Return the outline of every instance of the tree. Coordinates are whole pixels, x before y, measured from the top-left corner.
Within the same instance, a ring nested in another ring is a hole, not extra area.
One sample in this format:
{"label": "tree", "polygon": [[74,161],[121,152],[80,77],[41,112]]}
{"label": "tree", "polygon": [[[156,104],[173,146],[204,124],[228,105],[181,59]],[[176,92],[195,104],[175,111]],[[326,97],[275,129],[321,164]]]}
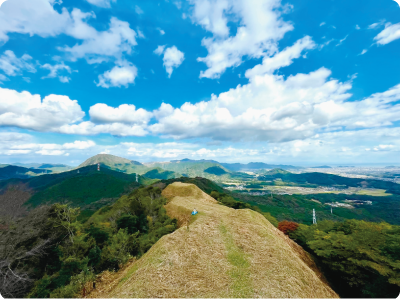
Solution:
{"label": "tree", "polygon": [[284,234],[289,235],[290,233],[295,231],[299,226],[299,224],[294,222],[287,221],[283,221],[278,223],[278,229],[284,233]]}
{"label": "tree", "polygon": [[[22,298],[29,289],[33,281],[29,272],[24,269],[24,261],[33,257],[39,257],[45,254],[45,250],[49,244],[50,240],[42,241],[34,247],[28,251],[22,252],[19,251],[15,252],[8,252],[0,258],[0,293],[3,297],[12,298]],[[13,247],[15,251],[16,249]]]}
{"label": "tree", "polygon": [[61,228],[65,230],[70,241],[72,243],[74,242],[73,238],[77,229],[78,222],[76,221],[78,216],[80,212],[80,208],[73,208],[66,204],[53,204],[50,214],[52,223],[53,223],[53,227],[57,228]]}

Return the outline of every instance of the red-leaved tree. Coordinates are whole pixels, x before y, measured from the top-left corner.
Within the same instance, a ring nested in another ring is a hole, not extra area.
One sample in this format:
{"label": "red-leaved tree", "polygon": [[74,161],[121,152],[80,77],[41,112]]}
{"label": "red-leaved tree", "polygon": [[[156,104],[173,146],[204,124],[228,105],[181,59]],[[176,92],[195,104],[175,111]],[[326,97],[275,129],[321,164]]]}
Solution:
{"label": "red-leaved tree", "polygon": [[295,222],[288,221],[284,220],[286,221],[279,222],[278,227],[278,229],[282,231],[284,234],[289,235],[289,233],[295,231],[299,226],[299,224]]}

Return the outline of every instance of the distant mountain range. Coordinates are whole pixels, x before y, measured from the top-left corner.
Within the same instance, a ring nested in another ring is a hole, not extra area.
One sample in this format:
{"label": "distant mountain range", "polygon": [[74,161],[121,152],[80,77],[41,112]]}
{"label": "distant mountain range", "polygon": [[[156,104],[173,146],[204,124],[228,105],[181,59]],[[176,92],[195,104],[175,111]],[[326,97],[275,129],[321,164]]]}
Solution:
{"label": "distant mountain range", "polygon": [[273,169],[278,168],[286,170],[297,170],[302,169],[304,168],[290,165],[280,165],[268,164],[260,162],[251,162],[247,164],[235,163],[221,163],[222,166],[231,171],[252,171],[264,169]]}
{"label": "distant mountain range", "polygon": [[310,168],[332,168],[332,167],[325,165],[324,166],[320,166],[312,167]]}
{"label": "distant mountain range", "polygon": [[[100,164],[102,169],[116,172],[127,176],[130,174],[138,174],[147,180],[162,180],[185,177],[195,178],[196,177],[201,177],[220,182],[233,179],[246,180],[253,179],[269,181],[279,179],[285,182],[289,182],[293,184],[305,184],[329,186],[335,186],[340,185],[356,187],[361,186],[383,189],[398,194],[400,189],[398,184],[376,180],[355,179],[322,173],[308,173],[296,174],[289,172],[290,170],[297,171],[304,168],[288,165],[276,165],[259,162],[252,162],[247,164],[235,163],[220,163],[214,160],[194,160],[190,159],[174,160],[166,162],[141,163],[137,161],[131,160],[108,154],[99,154],[89,158],[81,164],[74,171],[66,170],[69,166],[62,164],[29,164],[37,166],[28,168],[19,166],[4,166],[0,168],[0,180],[13,178],[18,179],[26,179],[34,177],[41,177],[30,182],[41,182],[44,173],[54,173],[58,172],[57,176],[50,178],[63,178],[69,174],[75,174],[76,170],[85,170],[86,167],[97,168],[96,164]],[[332,168],[325,165],[313,168]],[[258,172],[257,179],[254,174],[248,172]],[[128,180],[134,180],[133,177]]]}
{"label": "distant mountain range", "polygon": [[11,165],[7,165],[7,166],[0,168],[0,180],[3,180],[11,178],[29,178],[37,175],[46,173],[46,170],[41,169],[29,168]]}
{"label": "distant mountain range", "polygon": [[[137,173],[148,178],[159,179],[169,179],[183,176],[192,177],[203,177],[213,179],[216,177],[233,178],[237,178],[242,176],[249,177],[243,173],[236,172],[256,171],[264,169],[273,169],[278,168],[286,170],[297,170],[303,168],[290,165],[276,165],[259,162],[252,162],[247,164],[235,163],[223,163],[213,160],[193,160],[188,158],[180,160],[172,160],[169,162],[158,162],[144,163],[108,154],[99,154],[89,158],[79,165],[78,168],[92,165],[101,164],[108,167],[109,169],[129,174]],[[73,167],[64,164],[16,163],[12,165],[0,165],[0,180],[11,178],[28,178],[47,173],[58,173],[73,170]]]}

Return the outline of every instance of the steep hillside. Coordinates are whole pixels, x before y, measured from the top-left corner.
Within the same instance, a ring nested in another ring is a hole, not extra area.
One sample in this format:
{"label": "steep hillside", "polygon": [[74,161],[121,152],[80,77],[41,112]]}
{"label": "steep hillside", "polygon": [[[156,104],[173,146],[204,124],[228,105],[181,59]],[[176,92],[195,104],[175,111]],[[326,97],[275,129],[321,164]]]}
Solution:
{"label": "steep hillside", "polygon": [[[338,298],[337,294],[325,283],[320,273],[307,253],[299,246],[288,239],[261,215],[248,209],[236,210],[221,205],[194,185],[175,182],[164,189],[163,194],[168,200],[166,207],[168,215],[177,219],[181,227],[174,232],[163,237],[142,257],[136,262],[132,262],[123,270],[113,275],[107,272],[98,279],[97,288],[85,297],[93,298],[208,298]],[[194,207],[200,213],[194,217],[189,216]],[[186,226],[190,221],[190,227]]]}
{"label": "steep hillside", "polygon": [[143,174],[151,169],[136,161],[132,161],[127,159],[112,155],[108,154],[99,154],[89,158],[78,167],[82,167],[100,163],[109,167],[114,170],[127,173],[129,174],[134,173]]}
{"label": "steep hillside", "polygon": [[[130,191],[144,182],[149,180],[139,176],[139,183],[136,183],[136,174],[131,175],[115,171],[102,167],[99,173],[97,166],[91,165],[77,170],[55,174],[47,174],[27,179],[15,179],[5,180],[0,182],[0,206],[10,209],[18,199],[18,204],[24,204],[28,207],[35,207],[44,204],[65,202],[70,203],[74,206],[79,206],[83,207],[97,201],[104,199],[114,200],[122,194]],[[99,208],[95,206],[94,209]]]}

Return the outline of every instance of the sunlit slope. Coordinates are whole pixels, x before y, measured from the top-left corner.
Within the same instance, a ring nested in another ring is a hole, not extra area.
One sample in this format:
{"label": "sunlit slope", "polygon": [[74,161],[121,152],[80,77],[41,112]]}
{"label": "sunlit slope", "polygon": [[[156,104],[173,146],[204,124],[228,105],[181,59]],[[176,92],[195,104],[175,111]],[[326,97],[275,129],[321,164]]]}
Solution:
{"label": "sunlit slope", "polygon": [[[210,298],[240,297],[245,298],[261,297],[266,298],[334,298],[338,297],[327,284],[320,279],[320,274],[302,248],[289,240],[261,215],[251,210],[235,210],[221,205],[194,185],[175,182],[164,189],[163,194],[169,201],[166,208],[169,215],[177,218],[182,226],[177,231],[162,238],[140,259],[121,272],[112,288],[100,285],[97,291],[88,296],[103,298],[155,298],[159,297],[174,298]],[[195,207],[200,213],[192,219],[188,231],[185,220]]]}

